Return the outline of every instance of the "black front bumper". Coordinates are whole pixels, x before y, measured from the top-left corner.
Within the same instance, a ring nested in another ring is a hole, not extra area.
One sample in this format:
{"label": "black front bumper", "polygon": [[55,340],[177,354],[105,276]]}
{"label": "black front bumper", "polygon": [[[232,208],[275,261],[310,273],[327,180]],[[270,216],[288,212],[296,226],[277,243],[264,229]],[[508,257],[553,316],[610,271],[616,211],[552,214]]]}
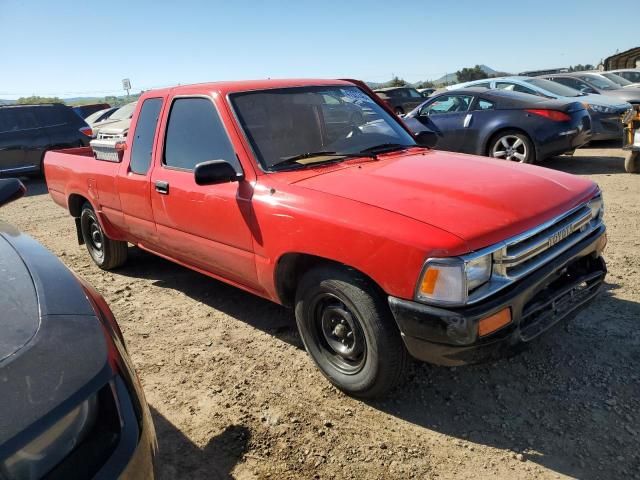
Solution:
{"label": "black front bumper", "polygon": [[[461,308],[449,309],[431,306],[390,296],[389,304],[401,332],[406,348],[413,357],[431,363],[452,366],[478,362],[499,356],[506,350],[520,343],[530,341],[560,321],[572,317],[589,303],[599,292],[606,274],[606,266],[601,254],[606,242],[605,227],[601,228],[554,260],[513,285],[481,303]],[[477,335],[479,321],[504,309],[511,308],[512,322],[483,338]]]}

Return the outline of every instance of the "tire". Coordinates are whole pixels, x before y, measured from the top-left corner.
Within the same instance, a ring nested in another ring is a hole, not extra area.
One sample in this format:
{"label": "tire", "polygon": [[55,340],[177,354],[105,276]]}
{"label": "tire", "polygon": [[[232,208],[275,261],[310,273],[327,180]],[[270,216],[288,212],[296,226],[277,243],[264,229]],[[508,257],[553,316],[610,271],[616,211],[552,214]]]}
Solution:
{"label": "tire", "polygon": [[112,240],[105,235],[98,220],[95,212],[89,203],[86,201],[82,208],[80,219],[82,237],[89,253],[92,259],[97,266],[104,270],[112,270],[122,265],[126,262],[128,253],[128,242]]}
{"label": "tire", "polygon": [[395,386],[402,379],[407,361],[407,353],[397,327],[384,297],[370,281],[356,271],[345,267],[321,266],[308,271],[302,278],[296,291],[295,310],[296,322],[306,350],[326,378],[339,389],[350,395],[363,398],[371,398],[383,395]]}
{"label": "tire", "polygon": [[629,173],[640,173],[640,151],[627,151],[625,157],[625,171]]}
{"label": "tire", "polygon": [[513,161],[520,163],[535,163],[536,159],[534,146],[527,135],[517,130],[505,130],[495,135],[491,140],[488,151],[488,156],[499,159]]}

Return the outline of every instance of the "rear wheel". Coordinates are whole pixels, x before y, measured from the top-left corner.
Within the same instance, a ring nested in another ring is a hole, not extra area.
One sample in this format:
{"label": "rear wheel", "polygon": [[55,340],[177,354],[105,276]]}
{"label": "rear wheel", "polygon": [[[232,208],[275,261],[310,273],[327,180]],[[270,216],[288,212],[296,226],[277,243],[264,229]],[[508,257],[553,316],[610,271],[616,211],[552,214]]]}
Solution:
{"label": "rear wheel", "polygon": [[87,201],[82,208],[80,220],[81,232],[88,251],[92,259],[101,269],[110,270],[118,267],[122,265],[126,262],[128,251],[128,246],[127,242],[112,240],[105,235],[98,220],[95,212],[90,204]]}
{"label": "rear wheel", "polygon": [[625,171],[629,173],[640,173],[640,151],[627,151],[625,157]]}
{"label": "rear wheel", "polygon": [[304,274],[297,291],[295,310],[297,324],[306,349],[323,374],[336,386],[348,394],[368,398],[382,395],[396,385],[401,378],[405,367],[407,354],[398,330],[384,298],[370,281],[360,274],[350,269],[323,265]]}
{"label": "rear wheel", "polygon": [[522,163],[535,163],[535,152],[532,143],[526,135],[517,131],[505,131],[501,132],[492,139],[489,150],[489,155],[494,158],[512,161]]}

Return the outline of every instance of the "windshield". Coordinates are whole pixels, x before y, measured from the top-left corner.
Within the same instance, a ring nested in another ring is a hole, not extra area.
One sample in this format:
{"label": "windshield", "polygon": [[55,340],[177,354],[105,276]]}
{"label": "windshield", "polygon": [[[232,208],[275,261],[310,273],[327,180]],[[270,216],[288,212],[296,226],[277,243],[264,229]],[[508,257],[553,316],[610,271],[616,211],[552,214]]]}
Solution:
{"label": "windshield", "polygon": [[[312,86],[243,92],[230,95],[231,102],[241,126],[250,142],[259,161],[264,168],[269,170],[276,165],[285,163],[292,158],[316,156],[315,152],[351,155],[362,153],[383,145],[416,146],[414,139],[396,120],[365,93],[356,86]],[[293,165],[294,169],[304,165]]]}
{"label": "windshield", "polygon": [[113,113],[109,118],[111,120],[123,120],[131,118],[135,109],[137,102],[133,102],[123,106]]}
{"label": "windshield", "polygon": [[631,84],[633,83],[624,78],[616,74],[610,73],[603,73],[602,75],[614,83],[618,85],[623,87]]}
{"label": "windshield", "polygon": [[576,97],[584,95],[577,90],[549,80],[536,78],[524,80],[527,82],[541,89],[549,92],[555,95],[562,97]]}
{"label": "windshield", "polygon": [[603,90],[615,90],[621,88],[616,84],[611,81],[611,80],[601,77],[593,75],[587,76],[581,76],[580,78],[588,83],[592,86],[598,89]]}

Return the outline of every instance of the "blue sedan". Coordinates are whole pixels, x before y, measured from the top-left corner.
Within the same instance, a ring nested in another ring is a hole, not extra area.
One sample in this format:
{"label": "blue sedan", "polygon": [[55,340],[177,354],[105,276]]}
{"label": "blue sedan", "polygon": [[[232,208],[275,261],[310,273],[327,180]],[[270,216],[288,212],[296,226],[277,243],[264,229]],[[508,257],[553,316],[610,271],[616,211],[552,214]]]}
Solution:
{"label": "blue sedan", "polygon": [[573,151],[591,140],[591,119],[583,103],[574,101],[545,99],[537,96],[509,91],[478,88],[466,88],[437,94],[406,115],[404,120],[413,131],[433,131],[438,137],[437,149],[488,156],[523,163],[533,163],[555,155]]}

